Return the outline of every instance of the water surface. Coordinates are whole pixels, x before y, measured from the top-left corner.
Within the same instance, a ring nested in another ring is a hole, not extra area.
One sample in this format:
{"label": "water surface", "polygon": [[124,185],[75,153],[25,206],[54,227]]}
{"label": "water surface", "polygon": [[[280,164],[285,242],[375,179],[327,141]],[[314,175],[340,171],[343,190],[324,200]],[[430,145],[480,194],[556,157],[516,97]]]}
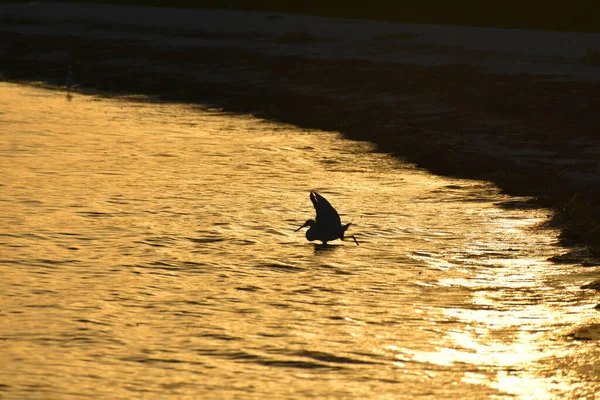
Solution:
{"label": "water surface", "polygon": [[[570,340],[569,332],[596,319],[594,294],[578,289],[591,275],[585,268],[550,263],[547,258],[560,252],[555,232],[539,228],[548,211],[523,206],[527,199],[506,197],[488,183],[437,177],[372,150],[370,144],[346,141],[336,133],[313,131],[190,106],[79,95],[67,99],[62,92],[0,83],[0,275],[0,398],[95,398],[317,398],[372,399],[425,397],[436,398],[591,398],[600,388],[596,342]],[[337,241],[326,247],[311,244],[293,230],[315,214],[307,194],[315,188],[335,205],[361,244]]]}

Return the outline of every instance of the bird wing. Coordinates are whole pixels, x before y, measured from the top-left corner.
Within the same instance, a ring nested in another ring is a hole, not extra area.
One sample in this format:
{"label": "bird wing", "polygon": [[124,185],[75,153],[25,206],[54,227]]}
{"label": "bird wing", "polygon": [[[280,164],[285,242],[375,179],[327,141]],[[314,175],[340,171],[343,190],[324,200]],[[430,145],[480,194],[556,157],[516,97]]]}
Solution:
{"label": "bird wing", "polygon": [[311,190],[310,197],[316,211],[316,223],[326,229],[332,229],[337,230],[341,225],[341,221],[340,217],[338,213],[328,201],[322,196],[316,192],[312,191]]}

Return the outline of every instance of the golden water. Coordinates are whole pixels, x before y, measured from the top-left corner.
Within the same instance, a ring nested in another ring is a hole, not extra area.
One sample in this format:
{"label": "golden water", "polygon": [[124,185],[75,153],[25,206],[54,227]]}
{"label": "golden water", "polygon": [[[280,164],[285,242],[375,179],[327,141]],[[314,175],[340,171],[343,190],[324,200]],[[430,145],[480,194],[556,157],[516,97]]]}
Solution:
{"label": "golden water", "polygon": [[[546,218],[547,211],[513,206],[523,200],[503,196],[490,184],[434,176],[371,150],[369,144],[346,141],[337,134],[313,131],[186,106],[77,95],[69,100],[60,92],[0,83],[0,399],[144,398],[148,399],[285,398],[494,398],[590,398],[599,388],[597,343],[569,340],[571,329],[596,319],[594,294],[578,289],[590,274],[579,266],[550,264],[546,257],[559,253],[554,232],[535,227]],[[327,247],[315,246],[293,230],[315,214],[307,194],[315,188],[333,203],[361,244],[338,241]]]}

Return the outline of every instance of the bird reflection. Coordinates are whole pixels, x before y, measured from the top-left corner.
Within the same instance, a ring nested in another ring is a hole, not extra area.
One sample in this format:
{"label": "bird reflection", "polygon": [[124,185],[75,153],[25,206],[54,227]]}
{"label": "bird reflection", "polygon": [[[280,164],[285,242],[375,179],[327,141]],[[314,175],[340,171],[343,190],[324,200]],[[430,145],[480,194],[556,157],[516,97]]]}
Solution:
{"label": "bird reflection", "polygon": [[315,256],[317,254],[322,254],[331,253],[339,248],[344,246],[339,245],[323,244],[313,244]]}

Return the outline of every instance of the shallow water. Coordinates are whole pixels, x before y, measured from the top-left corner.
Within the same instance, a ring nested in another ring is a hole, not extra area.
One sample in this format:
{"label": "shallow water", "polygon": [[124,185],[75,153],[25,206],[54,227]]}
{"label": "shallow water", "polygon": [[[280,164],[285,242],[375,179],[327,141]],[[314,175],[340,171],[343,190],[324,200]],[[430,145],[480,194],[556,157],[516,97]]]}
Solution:
{"label": "shallow water", "polygon": [[[491,184],[433,176],[383,154],[373,153],[369,144],[347,141],[334,133],[318,132],[184,105],[162,104],[75,94],[69,101],[62,92],[0,83],[0,274],[0,398],[19,398],[274,398],[483,398],[487,397],[570,398],[592,397],[600,388],[597,343],[569,339],[572,329],[596,321],[594,294],[578,288],[591,277],[589,270],[571,265],[553,265],[546,258],[561,252],[555,232],[538,228],[548,212],[521,206],[526,199],[503,196]],[[338,209],[361,245],[339,241],[325,247],[309,243],[296,228],[315,214],[307,193],[317,189]]]}

